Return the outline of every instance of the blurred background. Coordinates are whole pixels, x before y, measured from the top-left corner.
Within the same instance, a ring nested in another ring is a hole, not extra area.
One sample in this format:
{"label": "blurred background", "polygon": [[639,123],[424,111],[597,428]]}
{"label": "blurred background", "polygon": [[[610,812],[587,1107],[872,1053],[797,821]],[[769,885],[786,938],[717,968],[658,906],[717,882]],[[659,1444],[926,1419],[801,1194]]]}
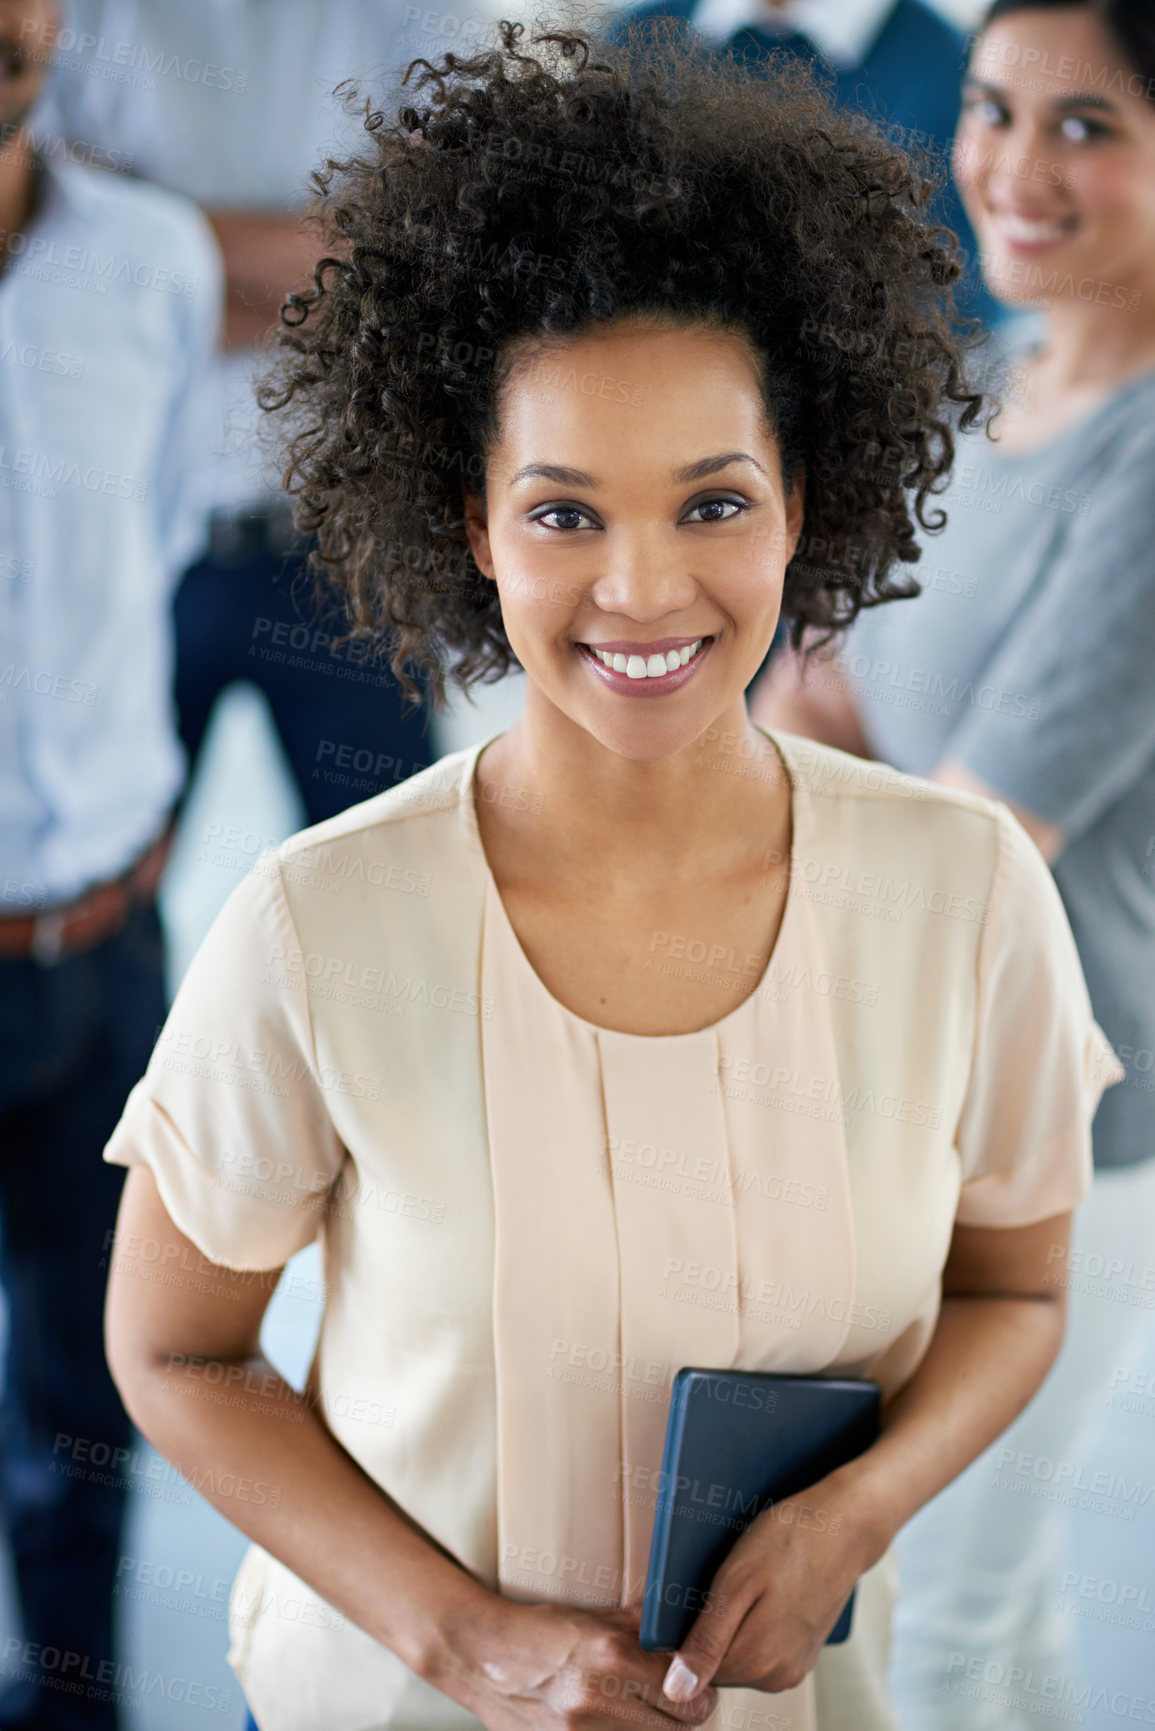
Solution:
{"label": "blurred background", "polygon": [[[183,797],[158,903],[167,944],[167,989],[169,996],[223,902],[260,853],[319,815],[304,799],[300,750],[293,765],[291,730],[278,716],[278,704],[291,707],[294,696],[233,668],[196,699],[195,773]],[[148,1446],[139,1442],[114,1595],[121,1656],[133,1666],[212,1686],[221,1731],[241,1731],[245,1706],[225,1661],[227,1590],[247,1542],[170,1471],[150,1473]],[[1155,1694],[1155,1498],[1140,1497],[1124,1519],[1079,1509],[1069,1515],[1072,1580],[1056,1582],[1055,1602],[1068,1620],[1070,1648],[1083,1675],[1118,1698]],[[1155,1457],[1155,1371],[1155,1328],[1149,1315],[1139,1349],[1117,1366],[1093,1448],[1078,1462],[1082,1469],[1148,1485]],[[377,13],[381,66],[449,46],[502,16],[540,17],[541,6],[440,5],[385,9],[361,7],[364,17]],[[312,1351],[320,1312],[320,1261],[314,1246],[289,1265],[268,1315],[264,1341],[270,1357],[299,1387]],[[520,679],[514,676],[433,717],[421,738],[390,750],[403,772],[504,729],[520,709]],[[325,772],[332,810],[376,790],[361,775],[380,775],[380,751],[353,722],[320,720],[309,735],[311,761]],[[60,131],[91,139],[118,118],[109,105],[114,84],[82,73],[82,52],[61,56],[80,90],[50,92]],[[130,1716],[131,1731],[195,1731],[207,1709],[158,1692]],[[0,1559],[0,1644],[22,1632],[9,1564]],[[122,137],[139,173],[149,174],[147,126],[126,113]],[[1142,1627],[1120,1626],[1110,1613],[1121,1583],[1138,1590],[1127,1598],[1148,1607]],[[1095,1731],[1116,1727],[1122,1711],[1107,1700],[1101,1708],[1064,1712],[1064,1718]],[[933,0],[935,9],[964,31],[974,25],[982,8],[970,0]],[[118,37],[133,42],[150,27],[150,6],[125,7]],[[213,503],[219,532],[211,550],[218,572],[240,555],[226,545],[228,517]],[[183,5],[238,18],[245,8],[220,0],[183,0]],[[261,519],[260,556],[276,558],[276,525]],[[318,110],[328,95],[324,70],[306,73]],[[290,53],[290,28],[265,37],[269,54]],[[268,168],[270,197],[283,200],[275,164],[256,161],[256,173]],[[570,21],[605,10],[571,5],[554,11]],[[217,193],[197,190],[192,173],[185,191],[208,206]],[[233,64],[243,70],[249,50],[239,36]],[[333,6],[343,30],[358,7]],[[252,153],[279,148],[254,137]],[[178,185],[180,180],[157,169],[158,180]],[[232,351],[244,351],[243,332]]]}

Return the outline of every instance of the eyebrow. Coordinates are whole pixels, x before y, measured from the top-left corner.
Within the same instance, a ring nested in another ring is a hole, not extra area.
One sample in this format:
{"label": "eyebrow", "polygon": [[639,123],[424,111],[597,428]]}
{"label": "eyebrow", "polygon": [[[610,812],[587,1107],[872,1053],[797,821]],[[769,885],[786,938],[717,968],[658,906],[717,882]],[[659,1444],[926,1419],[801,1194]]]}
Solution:
{"label": "eyebrow", "polygon": [[[1116,105],[1097,93],[1076,93],[1053,99],[1050,104],[1053,109],[1060,110],[1080,108],[1091,108],[1117,115],[1119,111]],[[1008,88],[968,74],[965,83],[1000,98],[1008,94]]]}
{"label": "eyebrow", "polygon": [[[749,463],[765,476],[766,471],[757,460],[745,452],[733,451],[700,459],[673,471],[670,478],[674,484],[683,484],[706,478],[736,462]],[[528,479],[541,479],[556,483],[594,488],[602,484],[598,478],[578,469],[565,466],[535,462],[520,469],[509,482],[510,487]]]}

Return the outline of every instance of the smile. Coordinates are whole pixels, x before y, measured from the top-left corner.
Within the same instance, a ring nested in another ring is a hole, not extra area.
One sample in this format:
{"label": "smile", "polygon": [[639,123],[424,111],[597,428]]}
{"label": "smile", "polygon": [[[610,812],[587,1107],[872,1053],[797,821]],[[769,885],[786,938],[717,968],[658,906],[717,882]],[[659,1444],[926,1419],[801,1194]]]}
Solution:
{"label": "smile", "polygon": [[574,646],[591,673],[613,692],[623,697],[655,699],[678,692],[688,683],[696,679],[716,640],[712,635],[694,639],[669,637],[649,643],[617,641],[597,645],[579,643]]}
{"label": "smile", "polygon": [[699,639],[680,648],[652,654],[608,652],[591,645],[585,646],[602,665],[631,679],[663,679],[689,663],[701,650],[704,639]]}
{"label": "smile", "polygon": [[1012,245],[1027,247],[1043,247],[1055,244],[1067,238],[1074,225],[1070,219],[1052,219],[1030,218],[1020,213],[1009,211],[996,211],[989,214],[990,225],[1002,240]]}

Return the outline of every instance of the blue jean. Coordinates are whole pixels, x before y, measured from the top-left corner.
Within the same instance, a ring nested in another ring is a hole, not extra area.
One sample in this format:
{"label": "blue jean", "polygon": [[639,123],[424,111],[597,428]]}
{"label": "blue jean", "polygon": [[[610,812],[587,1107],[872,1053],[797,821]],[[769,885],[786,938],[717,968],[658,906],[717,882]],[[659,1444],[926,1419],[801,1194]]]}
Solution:
{"label": "blue jean", "polygon": [[264,693],[311,826],[409,777],[434,759],[427,709],[408,707],[385,664],[366,658],[356,645],[337,643],[345,628],[331,607],[317,619],[302,556],[257,552],[228,560],[205,558],[184,575],[175,603],[177,709],[181,736],[190,757],[190,783],[214,707],[224,688],[238,681],[252,682]]}
{"label": "blue jean", "polygon": [[[126,1495],[133,1482],[133,1430],[105,1364],[102,1334],[103,1304],[113,1229],[125,1172],[101,1161],[102,1148],[118,1121],[127,1093],[143,1071],[165,1011],[162,934],[154,905],[137,908],[120,931],[94,948],[47,966],[25,959],[0,960],[0,1275],[9,1309],[5,1391],[0,1421],[0,1490],[13,1554],[26,1643],[81,1657],[68,1667],[41,1668],[31,1647],[3,1670],[12,1685],[0,1700],[0,1726],[50,1731],[111,1731],[117,1722],[113,1690],[97,1686],[97,1668],[113,1654],[112,1595]],[[61,1678],[90,1680],[73,1694],[60,1687]]]}

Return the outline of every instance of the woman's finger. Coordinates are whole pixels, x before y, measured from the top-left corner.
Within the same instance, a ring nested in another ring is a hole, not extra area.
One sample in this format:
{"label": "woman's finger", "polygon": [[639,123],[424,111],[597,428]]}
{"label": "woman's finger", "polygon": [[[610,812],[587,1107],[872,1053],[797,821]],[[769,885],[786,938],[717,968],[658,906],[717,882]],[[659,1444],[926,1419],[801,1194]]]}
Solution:
{"label": "woman's finger", "polygon": [[749,1609],[755,1595],[748,1589],[717,1596],[711,1591],[706,1604],[695,1620],[686,1639],[670,1660],[663,1684],[663,1692],[671,1702],[688,1702],[712,1681],[728,1650],[734,1635]]}

